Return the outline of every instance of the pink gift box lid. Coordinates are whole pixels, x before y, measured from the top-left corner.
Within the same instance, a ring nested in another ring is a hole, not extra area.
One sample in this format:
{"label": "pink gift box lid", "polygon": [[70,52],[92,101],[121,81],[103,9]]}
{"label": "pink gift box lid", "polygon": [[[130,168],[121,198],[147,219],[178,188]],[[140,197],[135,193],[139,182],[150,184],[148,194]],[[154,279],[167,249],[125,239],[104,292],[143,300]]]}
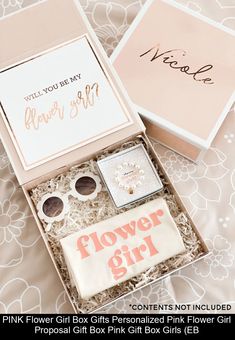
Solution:
{"label": "pink gift box lid", "polygon": [[201,149],[208,149],[226,116],[235,99],[235,32],[173,1],[167,0],[149,0],[137,16],[111,57],[113,63],[137,110],[144,118],[178,137]]}

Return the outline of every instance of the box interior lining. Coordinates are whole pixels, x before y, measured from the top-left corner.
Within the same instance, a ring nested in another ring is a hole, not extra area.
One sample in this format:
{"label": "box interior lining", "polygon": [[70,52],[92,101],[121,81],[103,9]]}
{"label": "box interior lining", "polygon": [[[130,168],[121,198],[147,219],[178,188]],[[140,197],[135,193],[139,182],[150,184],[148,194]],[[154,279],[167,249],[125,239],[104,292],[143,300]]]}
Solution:
{"label": "box interior lining", "polygon": [[[120,297],[133,292],[137,289],[142,287],[169,273],[198,259],[206,253],[205,245],[198,234],[191,220],[187,215],[179,202],[176,194],[163,171],[156,157],[153,153],[148,141],[142,134],[122,143],[118,146],[104,150],[94,158],[80,164],[72,167],[67,171],[50,179],[38,185],[29,191],[29,195],[35,207],[44,194],[59,191],[62,193],[66,193],[70,190],[69,185],[70,181],[79,173],[89,171],[99,176],[96,161],[110,155],[139,144],[143,144],[150,156],[153,162],[163,183],[164,190],[133,204],[121,209],[116,208],[110,196],[106,187],[102,184],[102,190],[94,200],[83,202],[79,201],[75,198],[69,197],[70,210],[63,221],[59,222],[54,222],[49,225],[43,221],[40,221],[47,241],[52,253],[63,281],[68,292],[74,307],[77,313],[89,313],[101,308]],[[151,268],[131,279],[97,294],[88,300],[84,300],[79,297],[77,290],[72,284],[60,243],[60,239],[72,233],[88,227],[93,224],[119,214],[133,208],[159,197],[165,198],[172,216],[176,223],[186,248],[186,252],[175,256]]]}

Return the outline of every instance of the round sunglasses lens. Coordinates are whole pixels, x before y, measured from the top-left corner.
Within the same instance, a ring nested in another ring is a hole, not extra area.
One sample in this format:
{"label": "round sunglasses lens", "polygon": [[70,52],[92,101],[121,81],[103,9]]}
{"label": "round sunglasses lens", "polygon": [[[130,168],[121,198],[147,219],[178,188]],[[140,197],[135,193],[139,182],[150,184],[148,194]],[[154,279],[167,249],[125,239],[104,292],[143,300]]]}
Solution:
{"label": "round sunglasses lens", "polygon": [[76,191],[81,195],[85,195],[84,196],[92,194],[96,189],[96,183],[94,179],[90,177],[86,176],[79,178],[76,182],[75,187]]}
{"label": "round sunglasses lens", "polygon": [[58,197],[50,197],[44,202],[43,207],[43,211],[46,216],[51,217],[56,217],[60,215],[63,210],[63,201]]}

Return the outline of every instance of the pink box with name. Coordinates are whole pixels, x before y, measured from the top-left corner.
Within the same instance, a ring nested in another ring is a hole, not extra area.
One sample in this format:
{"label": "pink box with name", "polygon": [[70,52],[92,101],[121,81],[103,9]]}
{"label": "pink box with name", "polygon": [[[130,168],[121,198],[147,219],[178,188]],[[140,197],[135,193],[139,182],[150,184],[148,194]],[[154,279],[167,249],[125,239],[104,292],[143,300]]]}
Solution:
{"label": "pink box with name", "polygon": [[234,101],[235,87],[234,77],[235,67],[235,32],[173,1],[167,0],[148,0],[137,16],[111,57],[113,63],[137,110],[143,117],[149,135],[163,144],[194,161],[199,161],[210,146]]}

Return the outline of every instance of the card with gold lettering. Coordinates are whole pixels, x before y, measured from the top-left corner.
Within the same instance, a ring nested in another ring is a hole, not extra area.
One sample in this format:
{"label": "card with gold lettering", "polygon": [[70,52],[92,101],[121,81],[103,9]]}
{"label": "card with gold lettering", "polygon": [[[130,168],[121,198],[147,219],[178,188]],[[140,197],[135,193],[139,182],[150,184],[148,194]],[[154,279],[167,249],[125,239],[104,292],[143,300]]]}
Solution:
{"label": "card with gold lettering", "polygon": [[102,67],[87,36],[83,36],[64,45],[57,47],[23,63],[17,65],[0,73],[0,101],[5,121],[24,168],[29,169],[46,162],[72,150],[120,129],[130,124],[131,120],[130,116],[123,108],[109,78]]}

